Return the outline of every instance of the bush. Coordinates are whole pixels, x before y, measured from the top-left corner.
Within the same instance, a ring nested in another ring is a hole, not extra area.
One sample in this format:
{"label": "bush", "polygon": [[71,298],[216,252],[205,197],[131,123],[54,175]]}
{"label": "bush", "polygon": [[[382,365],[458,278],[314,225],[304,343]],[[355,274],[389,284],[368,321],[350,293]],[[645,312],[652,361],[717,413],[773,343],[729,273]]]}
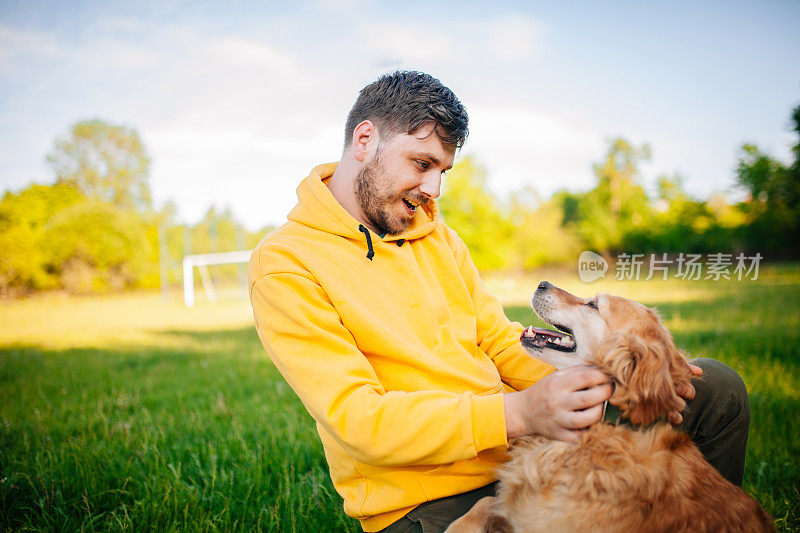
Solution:
{"label": "bush", "polygon": [[52,185],[42,185],[34,184],[17,193],[7,192],[0,201],[0,291],[0,297],[23,294],[31,290],[52,288],[57,285],[57,280],[45,268],[45,256],[41,240],[44,227],[55,214],[71,206],[84,201],[85,197],[72,186],[64,184]]}
{"label": "bush", "polygon": [[46,267],[59,277],[62,287],[72,293],[105,292],[111,290],[119,290],[136,286],[138,281],[149,272],[149,259],[152,255],[151,245],[146,238],[147,230],[146,224],[138,214],[121,210],[109,204],[97,201],[88,201],[67,209],[56,215],[46,227],[42,239],[43,251],[46,255]]}

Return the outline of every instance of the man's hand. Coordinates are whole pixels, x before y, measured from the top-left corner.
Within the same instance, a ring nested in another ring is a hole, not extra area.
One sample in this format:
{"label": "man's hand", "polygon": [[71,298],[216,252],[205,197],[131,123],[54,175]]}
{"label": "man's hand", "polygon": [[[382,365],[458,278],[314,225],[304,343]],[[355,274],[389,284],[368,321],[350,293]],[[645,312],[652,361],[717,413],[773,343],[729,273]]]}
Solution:
{"label": "man's hand", "polygon": [[[696,391],[691,383],[688,386],[677,391],[678,395],[686,401],[693,399]],[[673,411],[669,413],[668,418],[670,423],[677,426],[683,422],[683,418],[679,411]],[[692,376],[700,376],[703,374],[703,370],[699,367],[690,363],[688,365],[690,369]]]}
{"label": "man's hand", "polygon": [[505,413],[508,438],[537,434],[550,438],[574,443],[578,441],[581,430],[600,420],[602,413],[602,403],[609,398],[612,392],[612,387],[607,376],[595,367],[582,365],[558,371],[545,377],[525,390],[504,395]]}

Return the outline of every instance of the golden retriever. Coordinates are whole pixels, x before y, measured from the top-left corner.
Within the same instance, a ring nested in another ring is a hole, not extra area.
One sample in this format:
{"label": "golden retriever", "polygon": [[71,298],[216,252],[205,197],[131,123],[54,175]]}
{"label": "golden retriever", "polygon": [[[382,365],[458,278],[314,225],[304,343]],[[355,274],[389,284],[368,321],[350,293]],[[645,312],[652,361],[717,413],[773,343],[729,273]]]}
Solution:
{"label": "golden retriever", "polygon": [[447,533],[567,531],[586,532],[666,532],[775,531],[771,518],[756,502],[709,465],[687,435],[668,424],[665,415],[686,405],[677,392],[690,383],[691,375],[688,364],[654,310],[632,301],[606,294],[584,300],[543,281],[531,301],[536,313],[560,331],[527,327],[520,340],[528,353],[560,369],[579,364],[593,364],[613,379],[614,391],[610,400],[631,423],[645,429],[599,423],[584,431],[577,445],[536,436],[517,439],[513,444],[508,462],[499,469],[497,496],[480,500],[466,515],[449,526]]}

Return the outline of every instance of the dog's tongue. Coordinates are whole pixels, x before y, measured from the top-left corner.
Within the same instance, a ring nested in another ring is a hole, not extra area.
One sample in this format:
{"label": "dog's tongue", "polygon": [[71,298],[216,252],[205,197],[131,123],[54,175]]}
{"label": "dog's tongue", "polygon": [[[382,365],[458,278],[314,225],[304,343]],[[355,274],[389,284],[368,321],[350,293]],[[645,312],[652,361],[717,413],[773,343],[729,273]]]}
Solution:
{"label": "dog's tongue", "polygon": [[527,329],[531,332],[536,334],[553,336],[556,337],[563,337],[567,335],[557,330],[554,330],[529,326]]}
{"label": "dog's tongue", "polygon": [[574,351],[576,347],[574,339],[571,335],[555,330],[528,326],[521,333],[520,339],[523,343],[540,348],[545,346],[564,351]]}

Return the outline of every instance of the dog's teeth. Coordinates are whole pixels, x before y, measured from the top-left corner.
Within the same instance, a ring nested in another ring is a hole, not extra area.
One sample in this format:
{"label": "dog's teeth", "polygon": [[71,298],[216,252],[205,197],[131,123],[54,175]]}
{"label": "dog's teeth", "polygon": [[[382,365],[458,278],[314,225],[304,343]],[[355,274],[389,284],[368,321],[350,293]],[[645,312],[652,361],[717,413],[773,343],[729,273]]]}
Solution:
{"label": "dog's teeth", "polygon": [[566,336],[565,337],[561,337],[551,338],[547,341],[553,344],[556,345],[569,348],[576,346],[573,338]]}

